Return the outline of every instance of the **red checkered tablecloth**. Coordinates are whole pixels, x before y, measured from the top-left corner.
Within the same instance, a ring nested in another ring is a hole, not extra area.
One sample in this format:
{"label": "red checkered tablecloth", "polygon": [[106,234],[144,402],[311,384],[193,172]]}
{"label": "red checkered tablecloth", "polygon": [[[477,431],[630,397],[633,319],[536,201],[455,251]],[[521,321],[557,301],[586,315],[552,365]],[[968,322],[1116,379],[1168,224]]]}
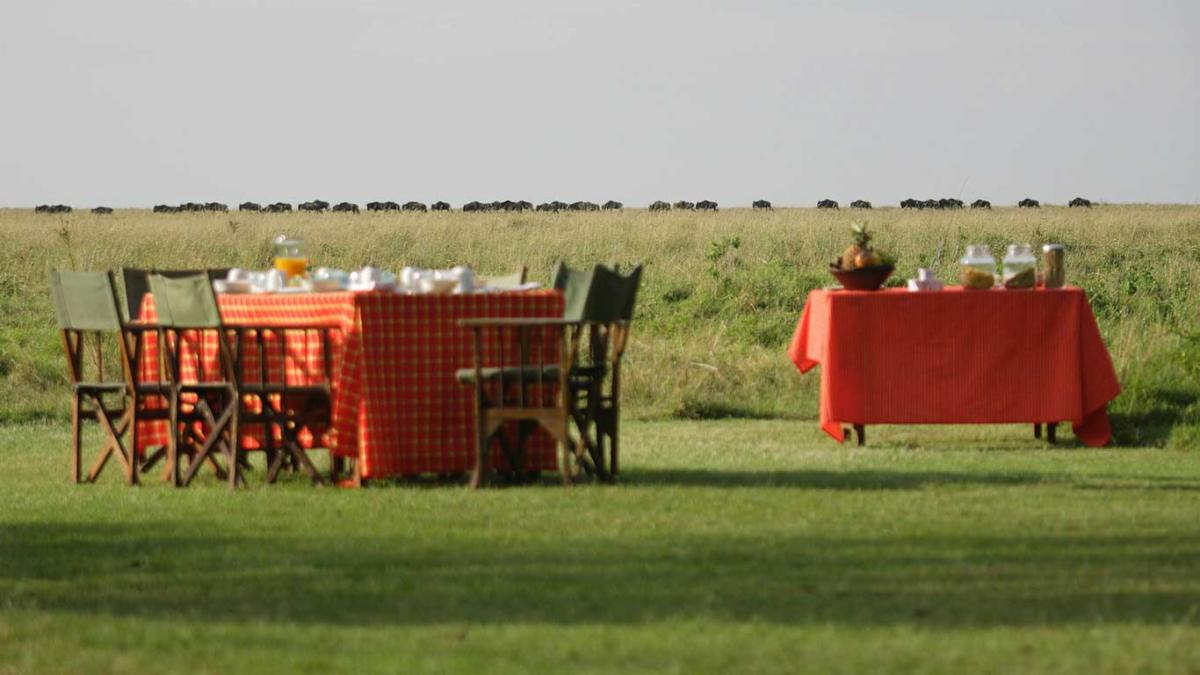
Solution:
{"label": "red checkered tablecloth", "polygon": [[[562,293],[552,290],[535,291],[456,295],[402,295],[389,292],[217,296],[223,320],[229,326],[264,326],[298,329],[287,334],[304,335],[302,328],[329,324],[340,328],[331,350],[332,363],[333,427],[327,438],[308,442],[328,446],[335,455],[357,458],[363,478],[469,471],[473,466],[475,437],[473,389],[454,380],[455,370],[473,365],[472,332],[457,325],[462,318],[537,318],[562,316]],[[309,383],[320,370],[324,356],[317,341],[286,338],[281,358],[268,357],[268,379],[287,376],[289,383]],[[525,461],[527,469],[550,470],[557,468],[553,438],[539,429],[531,440]],[[150,422],[139,428],[139,448],[161,443],[166,432],[165,424]],[[143,355],[140,369],[143,380],[157,379],[157,351],[151,343]],[[496,336],[485,333],[485,362],[494,366],[500,349],[511,355],[511,346],[498,344]],[[215,363],[217,355],[215,334],[197,342],[201,363]],[[248,447],[256,447],[263,430],[257,429],[243,435]],[[557,343],[546,333],[547,358],[557,357]],[[154,320],[153,300],[149,295],[142,316]],[[504,465],[504,454],[494,447],[492,455],[496,467]],[[243,370],[258,366],[248,363]]]}

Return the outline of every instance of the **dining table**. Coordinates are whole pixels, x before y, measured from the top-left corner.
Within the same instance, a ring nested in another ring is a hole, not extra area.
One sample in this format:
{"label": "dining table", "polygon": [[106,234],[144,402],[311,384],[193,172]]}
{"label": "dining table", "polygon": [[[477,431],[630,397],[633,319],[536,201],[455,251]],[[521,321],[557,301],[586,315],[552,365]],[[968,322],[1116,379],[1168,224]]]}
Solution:
{"label": "dining table", "polygon": [[[550,289],[453,294],[405,294],[390,290],[329,292],[217,294],[222,324],[230,329],[252,327],[284,329],[284,349],[267,350],[266,363],[245,362],[242,368],[265,373],[267,378],[297,384],[310,383],[328,372],[332,407],[329,426],[300,435],[304,447],[326,447],[334,457],[354,459],[357,479],[428,474],[454,474],[472,470],[476,458],[475,405],[473,389],[456,381],[456,370],[473,366],[473,334],[458,324],[463,319],[494,318],[557,318],[563,313],[563,293]],[[217,333],[209,330],[196,339],[183,378],[199,379],[199,372],[217,373]],[[554,439],[540,429],[530,439],[524,461],[527,470],[555,470],[558,466]],[[170,427],[162,420],[140,421],[137,445],[139,451],[165,443]],[[139,379],[152,382],[160,377],[162,364],[152,335],[139,360]],[[268,442],[262,426],[247,425],[240,432],[242,448],[255,449]],[[157,316],[152,295],[147,295],[142,305],[142,320],[152,324]],[[509,345],[484,344],[485,358],[502,358]],[[490,454],[495,469],[504,467],[507,458],[498,448]],[[332,340],[314,340],[313,331],[331,327]],[[559,345],[547,336],[546,354],[556,354]]]}
{"label": "dining table", "polygon": [[818,289],[810,292],[786,353],[802,374],[820,366],[819,427],[838,442],[844,441],[849,425],[861,433],[867,424],[983,424],[1032,423],[1038,427],[1070,421],[1076,438],[1087,446],[1103,446],[1111,440],[1111,429],[1106,406],[1121,392],[1114,367],[1084,290],[1073,286],[1057,288],[970,290],[955,286],[939,291]]}

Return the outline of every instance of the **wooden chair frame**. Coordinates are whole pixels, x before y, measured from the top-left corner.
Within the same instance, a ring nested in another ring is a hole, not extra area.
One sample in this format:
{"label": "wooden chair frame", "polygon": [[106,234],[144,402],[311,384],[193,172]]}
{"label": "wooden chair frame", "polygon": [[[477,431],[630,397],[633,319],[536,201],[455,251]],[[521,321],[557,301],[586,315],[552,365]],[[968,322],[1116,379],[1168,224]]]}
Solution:
{"label": "wooden chair frame", "polygon": [[[570,428],[573,417],[570,407],[572,399],[568,381],[583,333],[582,322],[559,319],[469,319],[458,322],[472,331],[474,354],[473,360],[476,428],[476,458],[470,481],[472,488],[492,483],[491,458],[491,442],[494,437],[507,457],[512,478],[519,481],[527,477],[524,466],[524,447],[535,428],[541,426],[555,439],[559,447],[559,470],[564,483],[572,483],[578,476],[578,443],[571,437]],[[516,368],[500,365],[492,377],[483,363],[485,329],[497,330],[502,359],[505,345],[517,345],[517,364]],[[517,422],[517,439],[514,445],[501,433],[505,423]],[[556,343],[559,358],[553,361],[547,358],[546,343]],[[537,340],[531,339],[534,329],[550,332],[550,336]]]}
{"label": "wooden chair frame", "polygon": [[[302,468],[317,485],[325,483],[300,441],[299,434],[306,428],[315,435],[317,426],[329,426],[332,404],[331,392],[332,374],[332,335],[338,326],[275,327],[253,326],[226,326],[225,331],[231,338],[232,368],[241,405],[241,423],[261,423],[264,427],[263,442],[268,460],[267,483],[273,483],[286,462],[293,469]],[[302,385],[288,384],[286,376],[286,364],[289,336],[302,335],[304,353],[308,353],[308,342],[312,339],[319,340],[323,357],[322,379],[319,383]],[[271,381],[268,375],[268,363],[273,353],[268,344],[277,345],[278,355],[285,370],[282,381]],[[251,377],[247,366],[247,344],[255,354],[258,366],[257,378]],[[281,445],[276,449],[273,429],[279,429]]]}
{"label": "wooden chair frame", "polygon": [[[231,367],[232,359],[223,329],[204,326],[175,326],[159,325],[160,372],[166,374],[171,388],[168,417],[173,439],[168,446],[167,463],[171,484],[178,486],[189,486],[201,466],[207,462],[212,465],[218,477],[227,480],[231,489],[245,483],[240,470],[238,426],[238,395]],[[203,349],[206,333],[216,333],[220,379],[214,381],[205,374]],[[185,342],[195,343],[195,353],[189,356],[196,361],[197,382],[185,382],[182,377],[182,361]],[[185,472],[181,472],[181,458],[185,456],[190,458]],[[217,463],[215,452],[225,457],[224,467]]]}
{"label": "wooden chair frame", "polygon": [[[134,446],[127,447],[124,441],[133,422],[133,413],[128,401],[127,382],[105,382],[103,351],[103,331],[96,331],[62,328],[60,333],[68,365],[68,376],[72,390],[71,417],[72,434],[70,476],[74,483],[84,482],[81,474],[83,458],[82,423],[87,420],[96,421],[104,432],[104,441],[97,458],[87,473],[86,482],[95,482],[113,455],[118,457],[123,468],[126,482],[131,485],[139,481]],[[84,351],[91,351],[97,376],[95,380],[87,380]],[[121,406],[115,406],[105,400],[105,396],[120,396]]]}

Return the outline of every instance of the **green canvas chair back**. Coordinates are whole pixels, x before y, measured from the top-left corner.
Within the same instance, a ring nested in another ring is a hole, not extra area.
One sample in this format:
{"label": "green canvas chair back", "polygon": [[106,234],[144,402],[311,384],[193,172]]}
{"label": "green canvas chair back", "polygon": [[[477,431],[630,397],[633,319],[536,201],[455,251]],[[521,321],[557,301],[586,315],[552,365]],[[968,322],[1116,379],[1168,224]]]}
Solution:
{"label": "green canvas chair back", "polygon": [[564,307],[563,318],[570,321],[583,321],[592,284],[593,270],[572,269],[560,261],[555,268],[553,286],[564,293]]}
{"label": "green canvas chair back", "polygon": [[208,275],[202,272],[189,276],[172,278],[159,274],[149,274],[149,287],[154,296],[159,325],[176,328],[221,328],[220,314]]}
{"label": "green canvas chair back", "polygon": [[59,327],[65,330],[86,331],[120,331],[121,321],[116,305],[111,278],[104,272],[51,270],[49,281],[58,321]]}
{"label": "green canvas chair back", "polygon": [[127,321],[140,319],[141,308],[145,295],[150,292],[149,283],[149,275],[156,273],[171,278],[177,278],[191,276],[198,274],[207,274],[210,280],[226,278],[229,268],[213,268],[206,270],[156,270],[133,268],[121,268],[124,291],[124,302],[121,308]]}
{"label": "green canvas chair back", "polygon": [[554,271],[554,287],[564,292],[564,319],[575,321],[586,321],[600,323],[612,323],[618,321],[631,320],[642,269],[640,265],[626,276],[599,264],[588,270],[572,269],[560,262]]}

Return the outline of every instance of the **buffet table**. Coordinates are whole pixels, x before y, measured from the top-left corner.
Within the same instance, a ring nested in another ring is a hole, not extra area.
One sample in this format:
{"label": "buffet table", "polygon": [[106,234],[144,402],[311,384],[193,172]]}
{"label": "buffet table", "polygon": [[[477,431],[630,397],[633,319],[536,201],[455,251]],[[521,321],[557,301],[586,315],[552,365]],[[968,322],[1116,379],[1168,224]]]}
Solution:
{"label": "buffet table", "polygon": [[[473,365],[472,333],[457,324],[463,318],[542,318],[562,316],[564,296],[556,290],[451,295],[405,295],[388,292],[217,295],[223,323],[230,326],[267,326],[294,329],[281,358],[267,364],[267,378],[301,384],[320,377],[326,356],[332,360],[332,428],[303,438],[305,446],[328,447],[335,456],[354,458],[361,478],[471,471],[475,460],[474,392],[454,379],[455,370]],[[554,440],[540,428],[530,443],[525,466],[532,470],[556,470],[557,464]],[[139,430],[139,450],[165,442],[166,422],[146,422]],[[139,374],[143,382],[158,378],[157,350],[151,340],[140,362]],[[339,329],[327,356],[321,343],[306,337],[304,327],[333,326]],[[216,337],[211,333],[205,344],[194,347],[204,362],[217,360]],[[263,429],[243,428],[243,447],[258,447]],[[147,296],[142,316],[151,321],[155,316],[152,296]],[[505,454],[497,449],[491,456],[496,466],[503,466]],[[485,351],[493,355],[500,345],[485,345]],[[247,363],[243,370],[257,369],[259,364]],[[216,373],[215,365],[204,370]]]}
{"label": "buffet table", "polygon": [[820,364],[820,428],[840,442],[845,439],[843,425],[910,424],[1056,423],[1069,420],[1079,441],[1090,446],[1104,446],[1111,437],[1106,405],[1121,391],[1085,293],[1080,288],[970,291],[955,286],[939,292],[910,292],[902,288],[873,291],[817,290],[810,293],[787,354],[802,373]]}

